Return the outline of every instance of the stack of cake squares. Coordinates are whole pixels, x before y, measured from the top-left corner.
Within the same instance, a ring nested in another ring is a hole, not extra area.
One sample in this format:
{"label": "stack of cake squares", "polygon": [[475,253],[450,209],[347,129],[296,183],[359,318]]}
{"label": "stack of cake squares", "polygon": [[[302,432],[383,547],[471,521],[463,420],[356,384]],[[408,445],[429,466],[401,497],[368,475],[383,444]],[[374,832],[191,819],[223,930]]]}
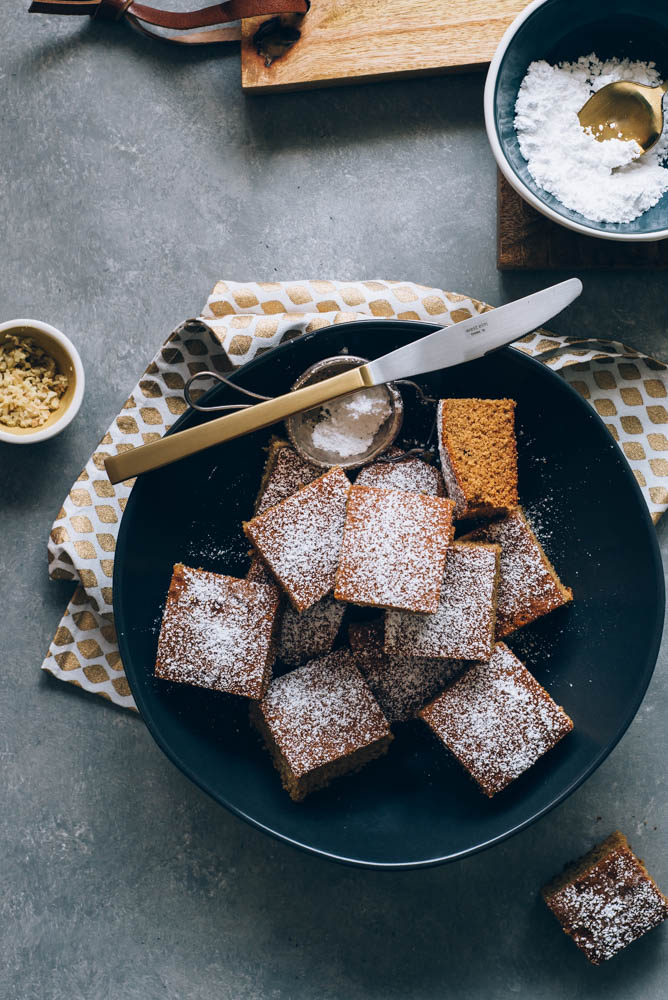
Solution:
{"label": "stack of cake squares", "polygon": [[571,720],[501,639],[572,599],[543,550],[519,504],[513,400],[447,399],[437,405],[440,467],[396,449],[358,471],[354,483],[340,467],[326,471],[305,460],[284,441],[272,440],[254,513],[242,527],[252,547],[250,567],[244,581],[182,566],[174,568],[158,645],[156,676],[249,698],[252,720],[264,739],[287,792],[296,801],[386,752],[395,735],[410,741],[411,728],[400,725],[413,718],[428,727],[445,752],[452,753],[485,795],[492,797],[523,773],[573,728]]}

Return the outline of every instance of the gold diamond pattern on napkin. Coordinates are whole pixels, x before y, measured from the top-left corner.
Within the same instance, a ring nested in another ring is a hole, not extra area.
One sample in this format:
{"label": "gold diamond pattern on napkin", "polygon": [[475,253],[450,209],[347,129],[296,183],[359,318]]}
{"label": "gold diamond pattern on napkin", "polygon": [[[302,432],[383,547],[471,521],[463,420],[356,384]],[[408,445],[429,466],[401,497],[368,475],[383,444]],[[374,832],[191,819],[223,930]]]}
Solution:
{"label": "gold diamond pattern on napkin", "polygon": [[[133,483],[111,486],[104,470],[104,458],[159,438],[185,409],[183,386],[191,375],[206,369],[230,371],[285,340],[338,323],[361,319],[388,318],[425,321],[446,326],[491,308],[475,299],[408,282],[372,280],[368,281],[303,280],[292,282],[217,282],[199,318],[182,324],[160,349],[72,487],[54,523],[48,545],[49,573],[54,578],[75,579],[79,583],[49,648],[43,668],[59,678],[99,694],[124,707],[135,707],[122,667],[113,626],[112,601],[113,562],[118,527]],[[668,505],[668,383],[665,366],[614,341],[580,341],[537,331],[514,345],[558,371],[594,407],[624,451],[656,523]]]}

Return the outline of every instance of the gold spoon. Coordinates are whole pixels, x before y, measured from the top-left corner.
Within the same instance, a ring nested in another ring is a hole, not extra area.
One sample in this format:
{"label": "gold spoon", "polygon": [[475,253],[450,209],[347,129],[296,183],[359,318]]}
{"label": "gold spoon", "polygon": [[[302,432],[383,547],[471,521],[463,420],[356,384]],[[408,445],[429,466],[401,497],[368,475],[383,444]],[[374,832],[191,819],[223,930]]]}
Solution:
{"label": "gold spoon", "polygon": [[604,86],[589,99],[578,113],[580,123],[585,129],[590,130],[596,139],[602,141],[614,138],[620,138],[627,141],[634,140],[642,147],[642,155],[655,145],[663,131],[663,96],[668,90],[668,81],[653,87],[629,81],[617,81]]}

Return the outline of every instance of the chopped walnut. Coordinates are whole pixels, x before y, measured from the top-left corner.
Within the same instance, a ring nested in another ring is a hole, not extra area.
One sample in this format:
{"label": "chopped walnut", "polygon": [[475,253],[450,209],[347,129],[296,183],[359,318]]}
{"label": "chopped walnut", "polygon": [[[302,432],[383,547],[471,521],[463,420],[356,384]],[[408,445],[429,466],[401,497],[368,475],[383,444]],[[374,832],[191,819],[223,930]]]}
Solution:
{"label": "chopped walnut", "polygon": [[67,376],[58,372],[54,358],[29,338],[23,338],[10,333],[0,345],[0,424],[10,427],[23,428],[35,428],[44,424],[52,413],[58,409],[61,399],[68,387],[69,381]]}

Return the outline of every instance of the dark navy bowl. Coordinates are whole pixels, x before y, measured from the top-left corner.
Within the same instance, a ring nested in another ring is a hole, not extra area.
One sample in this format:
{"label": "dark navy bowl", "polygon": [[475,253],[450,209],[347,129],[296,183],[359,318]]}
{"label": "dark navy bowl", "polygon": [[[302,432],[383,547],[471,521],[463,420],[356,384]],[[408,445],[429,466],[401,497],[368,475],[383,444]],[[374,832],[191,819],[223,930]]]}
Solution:
{"label": "dark navy bowl", "polygon": [[487,76],[484,101],[487,132],[498,166],[510,184],[529,204],[554,221],[585,234],[613,240],[640,241],[660,240],[668,237],[668,193],[651,209],[630,223],[605,223],[592,221],[562,205],[556,198],[538,186],[531,176],[520,150],[513,122],[515,105],[520,85],[531,62],[544,59],[551,63],[571,61],[594,52],[601,58],[626,57],[644,61],[654,61],[664,78],[668,75],[668,4],[662,0],[535,0],[511,25],[500,42]]}

